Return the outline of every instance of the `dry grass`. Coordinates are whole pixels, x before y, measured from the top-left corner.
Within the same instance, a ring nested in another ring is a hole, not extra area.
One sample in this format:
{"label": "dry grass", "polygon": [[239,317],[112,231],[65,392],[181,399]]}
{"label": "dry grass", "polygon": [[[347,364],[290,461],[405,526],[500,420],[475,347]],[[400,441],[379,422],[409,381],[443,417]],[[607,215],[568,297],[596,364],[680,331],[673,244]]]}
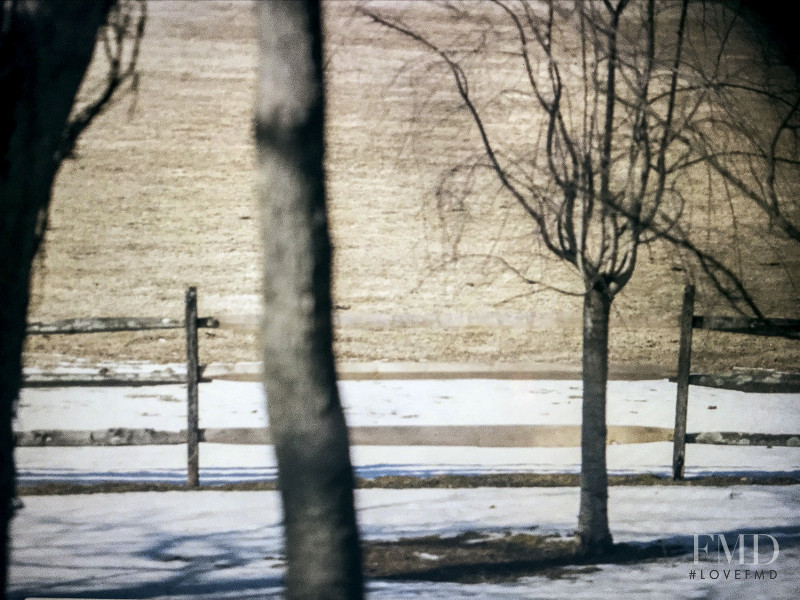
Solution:
{"label": "dry grass", "polygon": [[571,578],[598,570],[597,564],[617,564],[634,563],[690,553],[691,549],[684,544],[663,542],[659,540],[646,544],[615,544],[607,554],[593,557],[579,554],[576,538],[542,534],[534,532],[506,532],[489,534],[469,532],[450,537],[436,536],[405,538],[395,541],[365,541],[363,545],[365,576],[376,579],[436,581],[467,583],[481,583],[515,581],[522,577],[537,575],[554,579]]}
{"label": "dry grass", "polygon": [[406,538],[395,541],[368,541],[363,544],[364,560],[364,575],[369,578],[380,579],[447,581],[466,583],[477,583],[514,580],[520,577],[576,562],[578,558],[576,539],[523,533],[512,533],[489,536],[469,532],[452,537],[428,536],[416,538]]}
{"label": "dry grass", "polygon": [[[254,28],[250,6],[243,2],[160,3],[150,2],[150,19],[141,57],[142,80],[138,94],[119,103],[99,119],[81,140],[76,157],[64,165],[57,181],[46,248],[35,277],[32,321],[89,315],[181,316],[184,288],[198,285],[201,314],[220,317],[222,329],[201,332],[201,361],[258,360],[255,332],[259,307],[259,243],[253,184],[254,153],[251,125],[255,57]],[[475,136],[437,70],[393,36],[353,14],[348,1],[327,4],[328,49],[330,215],[335,248],[336,353],[341,360],[512,362],[579,364],[580,300],[549,292],[527,295],[527,287],[489,261],[475,260],[442,265],[448,250],[431,203],[443,170],[475,152]],[[675,365],[678,336],[676,322],[687,267],[666,248],[655,246],[644,251],[632,282],[615,303],[612,319],[611,360],[618,364]],[[729,240],[727,217],[698,206],[697,211],[717,224],[712,236],[722,250],[737,251],[769,314],[799,317],[800,291],[793,283],[800,257],[762,234],[764,224],[756,217],[739,225],[738,247]],[[27,364],[48,364],[69,358],[181,361],[184,343],[179,334],[157,333],[31,337],[26,352]],[[738,366],[785,367],[798,364],[800,343],[717,335],[698,338],[695,365],[699,371]],[[562,268],[538,257],[528,223],[484,210],[469,230],[469,247],[478,254],[498,240],[513,262],[544,274],[550,282],[571,284]],[[701,286],[698,311],[720,310],[719,300]],[[508,123],[521,128],[526,115],[513,113]],[[431,27],[447,27],[447,22],[432,21]],[[495,77],[506,77],[499,64]]]}

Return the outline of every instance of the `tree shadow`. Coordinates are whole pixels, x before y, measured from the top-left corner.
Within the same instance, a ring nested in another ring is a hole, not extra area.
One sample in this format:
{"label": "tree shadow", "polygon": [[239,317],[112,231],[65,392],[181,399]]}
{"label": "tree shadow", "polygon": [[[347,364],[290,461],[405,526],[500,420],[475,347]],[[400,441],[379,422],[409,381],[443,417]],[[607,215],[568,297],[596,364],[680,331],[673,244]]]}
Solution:
{"label": "tree shadow", "polygon": [[249,599],[278,597],[282,594],[284,564],[278,542],[281,536],[274,531],[280,524],[215,532],[175,535],[158,527],[157,521],[132,524],[114,523],[91,524],[50,519],[41,525],[54,528],[51,536],[16,546],[8,597],[12,600],[23,600],[27,597],[129,599],[164,597],[226,598]]}

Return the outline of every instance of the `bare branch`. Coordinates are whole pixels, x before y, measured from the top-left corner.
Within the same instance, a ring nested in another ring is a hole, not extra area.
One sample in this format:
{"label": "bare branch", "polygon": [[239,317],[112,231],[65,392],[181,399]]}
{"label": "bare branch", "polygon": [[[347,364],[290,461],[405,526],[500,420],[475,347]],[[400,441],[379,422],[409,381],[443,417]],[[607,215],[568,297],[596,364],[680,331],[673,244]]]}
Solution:
{"label": "bare branch", "polygon": [[129,82],[134,93],[138,85],[139,74],[137,68],[141,42],[144,36],[147,14],[146,0],[121,0],[113,5],[103,30],[99,33],[108,63],[108,68],[103,88],[93,100],[72,117],[67,126],[56,158],[57,162],[71,155],[78,139],[96,117],[100,115],[109,106],[118,90]]}
{"label": "bare branch", "polygon": [[468,110],[479,132],[485,151],[494,170],[501,182],[528,214],[538,225],[546,245],[550,251],[562,258],[569,259],[568,255],[551,241],[543,216],[529,203],[525,197],[510,180],[505,169],[500,163],[494,147],[490,139],[482,118],[469,93],[468,80],[463,68],[449,56],[447,52],[439,48],[431,41],[397,21],[387,19],[363,7],[360,11],[375,22],[398,32],[420,44],[440,57],[451,71],[458,93]]}

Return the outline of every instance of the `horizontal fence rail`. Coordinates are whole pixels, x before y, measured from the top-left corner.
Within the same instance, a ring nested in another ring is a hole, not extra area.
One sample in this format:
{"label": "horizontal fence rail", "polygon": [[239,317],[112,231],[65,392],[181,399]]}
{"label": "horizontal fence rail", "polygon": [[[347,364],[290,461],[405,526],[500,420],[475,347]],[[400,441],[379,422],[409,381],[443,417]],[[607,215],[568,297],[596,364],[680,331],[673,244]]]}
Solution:
{"label": "horizontal fence rail", "polygon": [[735,372],[731,374],[712,374],[698,373],[689,375],[689,384],[704,387],[709,387],[755,393],[776,393],[783,392],[787,393],[800,391],[800,374],[795,373],[761,372],[739,372]]}
{"label": "horizontal fence rail", "polygon": [[[74,372],[42,371],[28,371],[23,374],[23,387],[43,388],[54,387],[134,387],[162,385],[187,384],[188,380],[186,370],[169,368],[146,371],[119,370],[112,367],[99,367],[95,369],[84,369]],[[207,382],[212,380],[203,376],[207,365],[201,364],[198,368],[198,379],[202,382]]]}
{"label": "horizontal fence rail", "polygon": [[[353,446],[431,446],[506,447],[522,448],[531,447],[580,447],[580,425],[410,426],[401,426],[354,426],[349,428],[350,441]],[[162,445],[178,445],[187,443],[187,431],[162,431],[151,429],[112,428],[104,430],[31,430],[16,432],[16,446],[21,447],[131,446]],[[685,434],[686,442],[715,445],[800,447],[800,435],[735,432],[700,432]],[[238,445],[271,445],[272,439],[269,428],[198,428],[198,442]],[[673,441],[673,429],[658,427],[609,425],[607,445]]]}
{"label": "horizontal fence rail", "polygon": [[800,319],[763,319],[740,317],[714,316],[705,316],[699,315],[692,318],[692,328],[697,329],[742,334],[800,339]]}
{"label": "horizontal fence rail", "polygon": [[[732,373],[726,374],[692,373],[688,375],[688,384],[697,386],[760,393],[793,393],[800,392],[800,373],[784,372],[771,369],[757,369],[734,367]],[[670,377],[670,381],[676,382],[678,377]]]}
{"label": "horizontal fence rail", "polygon": [[794,434],[773,434],[753,433],[731,432],[701,432],[697,433],[691,433],[686,435],[686,443],[693,443],[713,445],[760,446],[767,446],[800,447],[800,435]]}
{"label": "horizontal fence rail", "polygon": [[[81,334],[94,333],[126,332],[167,329],[185,329],[187,323],[183,320],[167,318],[102,317],[104,318],[80,318],[60,320],[52,322],[37,322],[27,323],[27,335]],[[219,328],[219,321],[214,317],[197,318],[197,328]]]}
{"label": "horizontal fence rail", "polygon": [[[486,426],[456,425],[437,426],[389,425],[385,426],[349,426],[350,444],[356,445],[399,446],[457,446],[480,447],[580,447],[580,425],[490,425]],[[187,442],[187,431],[160,431],[149,429],[112,428],[107,430],[85,431],[71,430],[31,430],[17,433],[17,446],[117,446],[182,444]],[[244,445],[272,445],[270,428],[257,428],[197,428],[199,442]],[[672,441],[672,428],[621,425],[609,425],[606,444],[622,444]]]}

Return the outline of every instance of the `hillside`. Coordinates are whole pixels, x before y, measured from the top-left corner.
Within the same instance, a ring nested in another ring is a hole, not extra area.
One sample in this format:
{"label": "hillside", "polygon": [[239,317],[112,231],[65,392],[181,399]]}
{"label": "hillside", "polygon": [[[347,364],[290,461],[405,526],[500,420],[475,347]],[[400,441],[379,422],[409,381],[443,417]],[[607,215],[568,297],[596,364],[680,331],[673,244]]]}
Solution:
{"label": "hillside", "polygon": [[[200,332],[202,362],[258,360],[255,330],[258,320],[259,267],[258,216],[253,193],[254,152],[250,119],[254,87],[255,45],[251,8],[247,2],[160,2],[151,2],[138,89],[101,116],[81,140],[76,157],[63,165],[56,186],[45,250],[37,264],[31,321],[83,316],[181,316],[184,289],[197,285],[201,314],[221,318],[220,330]],[[326,19],[328,33],[329,201],[335,256],[336,353],[341,361],[416,361],[577,365],[580,361],[580,299],[545,290],[534,293],[494,260],[477,257],[452,262],[435,207],[435,191],[444,171],[476,152],[475,137],[452,95],[423,55],[354,13],[349,2],[328,2]],[[611,362],[623,365],[654,365],[671,370],[677,359],[677,321],[683,285],[691,278],[691,267],[671,250],[655,244],[641,253],[637,272],[612,309]],[[723,210],[705,213],[721,252],[742,265],[743,275],[768,315],[800,318],[799,249],[773,240],[757,212],[737,224],[737,238],[729,237],[730,221]],[[181,335],[156,333],[31,337],[25,363],[44,365],[66,359],[180,361],[184,353]],[[471,254],[485,254],[501,245],[514,264],[533,269],[554,285],[576,288],[569,274],[536,253],[529,224],[489,213],[478,214],[468,231]],[[697,333],[695,367],[699,370],[746,366],[789,368],[799,364],[800,343]],[[708,286],[699,281],[697,312],[731,312]],[[514,114],[509,123],[524,122],[524,114]],[[430,27],[447,27],[447,22],[431,20]]]}

